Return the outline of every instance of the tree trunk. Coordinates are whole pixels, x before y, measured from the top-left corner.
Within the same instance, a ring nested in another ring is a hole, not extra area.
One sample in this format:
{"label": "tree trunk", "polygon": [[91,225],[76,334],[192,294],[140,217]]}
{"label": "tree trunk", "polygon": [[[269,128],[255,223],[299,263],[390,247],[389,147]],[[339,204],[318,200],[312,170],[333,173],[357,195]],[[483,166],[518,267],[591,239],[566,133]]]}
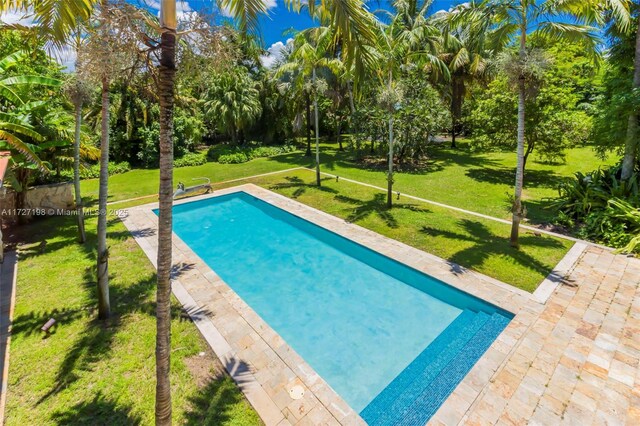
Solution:
{"label": "tree trunk", "polygon": [[[512,225],[510,241],[510,245],[515,248],[519,248],[519,226],[522,219],[522,199],[521,201],[523,186],[524,162],[525,126],[525,108],[526,86],[525,76],[520,76],[518,83],[518,105],[517,160],[514,197],[514,203],[512,209]],[[526,50],[526,17],[521,30],[520,49],[520,56],[521,60],[525,60]]]}
{"label": "tree trunk", "polygon": [[457,148],[456,143],[456,138],[458,125],[461,117],[462,101],[464,94],[464,83],[460,77],[452,77],[452,91],[451,108],[452,128],[451,132],[452,136],[451,148]]}
{"label": "tree trunk", "polygon": [[339,145],[339,151],[343,151],[344,150],[342,142],[341,133],[341,122],[342,121],[338,120],[336,130],[336,138]]}
{"label": "tree trunk", "polygon": [[78,102],[75,106],[75,120],[74,155],[74,182],[75,196],[76,212],[78,224],[78,239],[80,243],[84,243],[86,240],[86,235],[84,226],[83,203],[81,195],[79,170],[80,164],[80,136],[82,116],[82,103]]}
{"label": "tree trunk", "polygon": [[[639,118],[637,110],[633,110],[629,116],[623,161],[622,166],[622,180],[629,180],[633,174],[638,152],[638,120]],[[640,22],[637,29],[634,66],[634,71],[633,88],[640,88]]]}
{"label": "tree trunk", "polygon": [[347,82],[348,89],[349,103],[350,107],[350,111],[352,115],[355,114],[355,107],[353,91],[352,86],[351,80]]}
{"label": "tree trunk", "polygon": [[233,146],[237,146],[238,144],[237,132],[235,128],[235,126],[234,125],[231,129],[231,133],[232,143]]}
{"label": "tree trunk", "polygon": [[170,299],[171,293],[172,239],[173,169],[173,121],[175,78],[176,69],[175,62],[175,51],[176,35],[175,30],[169,30],[165,28],[161,40],[161,55],[159,69],[159,86],[158,90],[160,107],[160,171],[159,200],[157,278],[157,304],[156,308],[157,326],[156,351],[156,371],[157,379],[155,412],[157,425],[171,425],[172,414],[170,381],[171,323]]}
{"label": "tree trunk", "polygon": [[98,291],[98,318],[104,320],[110,316],[109,284],[108,269],[108,251],[106,238],[107,232],[107,208],[108,186],[109,141],[109,78],[103,75],[102,80],[101,143],[101,150],[99,182],[99,209],[97,235],[98,243],[97,253]]}
{"label": "tree trunk", "polygon": [[[315,139],[316,173],[316,178],[317,186],[320,187],[321,185],[320,162],[319,139],[319,116],[318,112],[317,91],[314,91],[314,115]],[[312,74],[313,84],[315,90],[316,82],[316,71],[313,67]]]}
{"label": "tree trunk", "polygon": [[307,149],[305,153],[305,156],[311,156],[311,102],[309,94],[307,92],[306,97],[306,111],[307,133]]}

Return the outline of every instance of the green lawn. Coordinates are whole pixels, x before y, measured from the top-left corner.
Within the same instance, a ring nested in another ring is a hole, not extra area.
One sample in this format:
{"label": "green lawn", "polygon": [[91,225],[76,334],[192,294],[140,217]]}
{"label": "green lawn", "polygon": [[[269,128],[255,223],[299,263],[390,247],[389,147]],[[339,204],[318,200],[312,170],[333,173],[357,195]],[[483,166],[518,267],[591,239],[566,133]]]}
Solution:
{"label": "green lawn", "polygon": [[[152,424],[154,412],[155,372],[155,270],[119,219],[110,222],[109,231],[112,318],[103,324],[95,320],[95,217],[88,221],[89,240],[84,246],[75,243],[76,231],[74,218],[55,218],[36,222],[18,230],[25,242],[20,257],[15,312],[12,335],[6,418],[6,425],[102,424],[109,425]],[[172,331],[172,393],[175,424],[259,425],[260,420],[230,378],[221,373],[222,369],[195,327],[181,312],[175,299]],[[39,329],[50,318],[55,318],[58,324],[51,336],[45,339]]]}
{"label": "green lawn", "polygon": [[[515,154],[502,152],[482,153],[470,153],[468,144],[462,142],[457,150],[442,146],[432,147],[432,157],[425,169],[408,172],[397,173],[395,190],[469,210],[497,217],[508,218],[508,194],[512,193],[515,165]],[[527,167],[524,195],[530,221],[536,223],[549,221],[553,214],[548,208],[549,198],[557,195],[557,185],[564,178],[572,176],[577,171],[585,172],[615,163],[618,159],[599,160],[590,147],[578,147],[568,151],[566,163],[553,165],[536,162],[535,155],[531,158]],[[295,167],[312,165],[312,160],[298,152],[267,158],[257,159],[244,164],[230,165],[211,163],[201,166],[176,169],[174,178],[189,185],[192,178],[204,176],[216,182]],[[348,153],[338,151],[335,144],[324,143],[322,147],[321,163],[323,171],[383,187],[387,185],[383,169],[368,168],[354,162]],[[157,193],[158,170],[135,170],[130,172],[110,177],[110,201],[121,200]],[[83,181],[84,196],[95,199],[98,193],[98,180]]]}
{"label": "green lawn", "polygon": [[[511,226],[415,201],[399,200],[390,211],[385,207],[386,195],[381,191],[344,181],[337,182],[330,178],[325,178],[321,189],[315,186],[315,175],[312,171],[298,170],[247,181],[284,195],[311,206],[422,250],[482,273],[529,292],[534,291],[540,283],[551,271],[573,244],[571,241],[545,236],[536,236],[529,232],[523,232],[520,250],[511,249],[508,240]],[[238,185],[234,183],[215,187]]]}

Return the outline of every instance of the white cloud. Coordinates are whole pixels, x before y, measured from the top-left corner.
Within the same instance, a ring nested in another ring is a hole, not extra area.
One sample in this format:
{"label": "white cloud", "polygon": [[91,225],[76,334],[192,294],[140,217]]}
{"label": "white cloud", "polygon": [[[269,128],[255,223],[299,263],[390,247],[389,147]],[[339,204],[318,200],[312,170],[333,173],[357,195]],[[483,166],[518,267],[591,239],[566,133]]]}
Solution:
{"label": "white cloud", "polygon": [[32,15],[32,11],[28,11],[8,10],[10,11],[0,14],[0,21],[4,23],[9,25],[18,24],[26,26],[32,26],[35,24]]}
{"label": "white cloud", "polygon": [[284,49],[292,44],[294,40],[290,38],[284,43],[279,41],[271,45],[267,50],[267,54],[260,57],[260,60],[264,67],[270,68],[274,65],[277,60],[282,58],[282,53]]}
{"label": "white cloud", "polygon": [[77,53],[76,49],[68,46],[61,49],[57,49],[50,55],[55,58],[57,62],[61,64],[65,68],[64,71],[67,72],[74,72],[77,58]]}
{"label": "white cloud", "polygon": [[[277,0],[262,0],[266,7],[267,12],[268,11],[272,9],[277,7]],[[224,16],[229,18],[233,17],[229,9],[225,7],[220,9],[220,13]]]}

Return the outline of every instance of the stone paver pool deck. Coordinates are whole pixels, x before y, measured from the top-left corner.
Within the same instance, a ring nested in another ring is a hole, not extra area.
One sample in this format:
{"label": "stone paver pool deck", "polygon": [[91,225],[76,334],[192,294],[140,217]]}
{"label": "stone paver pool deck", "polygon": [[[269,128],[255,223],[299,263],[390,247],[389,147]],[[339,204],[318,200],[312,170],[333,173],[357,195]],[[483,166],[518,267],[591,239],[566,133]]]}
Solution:
{"label": "stone paver pool deck", "polygon": [[[188,202],[241,190],[446,282],[451,285],[516,314],[514,319],[459,385],[431,420],[432,424],[524,424],[529,422],[543,424],[624,424],[640,424],[640,380],[638,369],[640,354],[640,262],[597,248],[588,248],[575,263],[571,260],[569,281],[578,287],[558,286],[544,304],[530,294],[297,202],[254,185],[248,184],[179,202]],[[183,242],[174,233],[173,252],[174,264],[173,291],[214,351],[267,425],[356,425],[365,423],[296,352],[292,349]],[[157,216],[151,211],[158,206],[154,203],[130,209],[123,221],[154,265],[157,255]]]}

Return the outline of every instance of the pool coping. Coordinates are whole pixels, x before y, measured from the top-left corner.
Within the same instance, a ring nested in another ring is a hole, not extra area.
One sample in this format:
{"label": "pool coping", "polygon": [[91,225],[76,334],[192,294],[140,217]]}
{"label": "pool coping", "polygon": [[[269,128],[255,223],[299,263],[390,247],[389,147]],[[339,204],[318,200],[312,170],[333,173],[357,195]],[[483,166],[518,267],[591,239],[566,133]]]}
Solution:
{"label": "pool coping", "polygon": [[[175,273],[172,278],[173,292],[213,350],[267,425],[308,424],[339,424],[348,425],[365,424],[358,414],[252,309],[174,233],[173,238],[173,261]],[[244,184],[203,195],[176,201],[177,205],[238,192],[244,192],[317,225],[434,277],[452,286],[515,314],[514,318],[446,400],[430,421],[436,423],[458,423],[482,393],[544,307],[534,295],[450,262],[260,187],[253,184]],[[152,211],[159,206],[156,202],[128,209],[128,214],[121,219],[155,267],[157,254],[157,217]],[[302,399],[292,399],[290,391],[304,389]]]}

